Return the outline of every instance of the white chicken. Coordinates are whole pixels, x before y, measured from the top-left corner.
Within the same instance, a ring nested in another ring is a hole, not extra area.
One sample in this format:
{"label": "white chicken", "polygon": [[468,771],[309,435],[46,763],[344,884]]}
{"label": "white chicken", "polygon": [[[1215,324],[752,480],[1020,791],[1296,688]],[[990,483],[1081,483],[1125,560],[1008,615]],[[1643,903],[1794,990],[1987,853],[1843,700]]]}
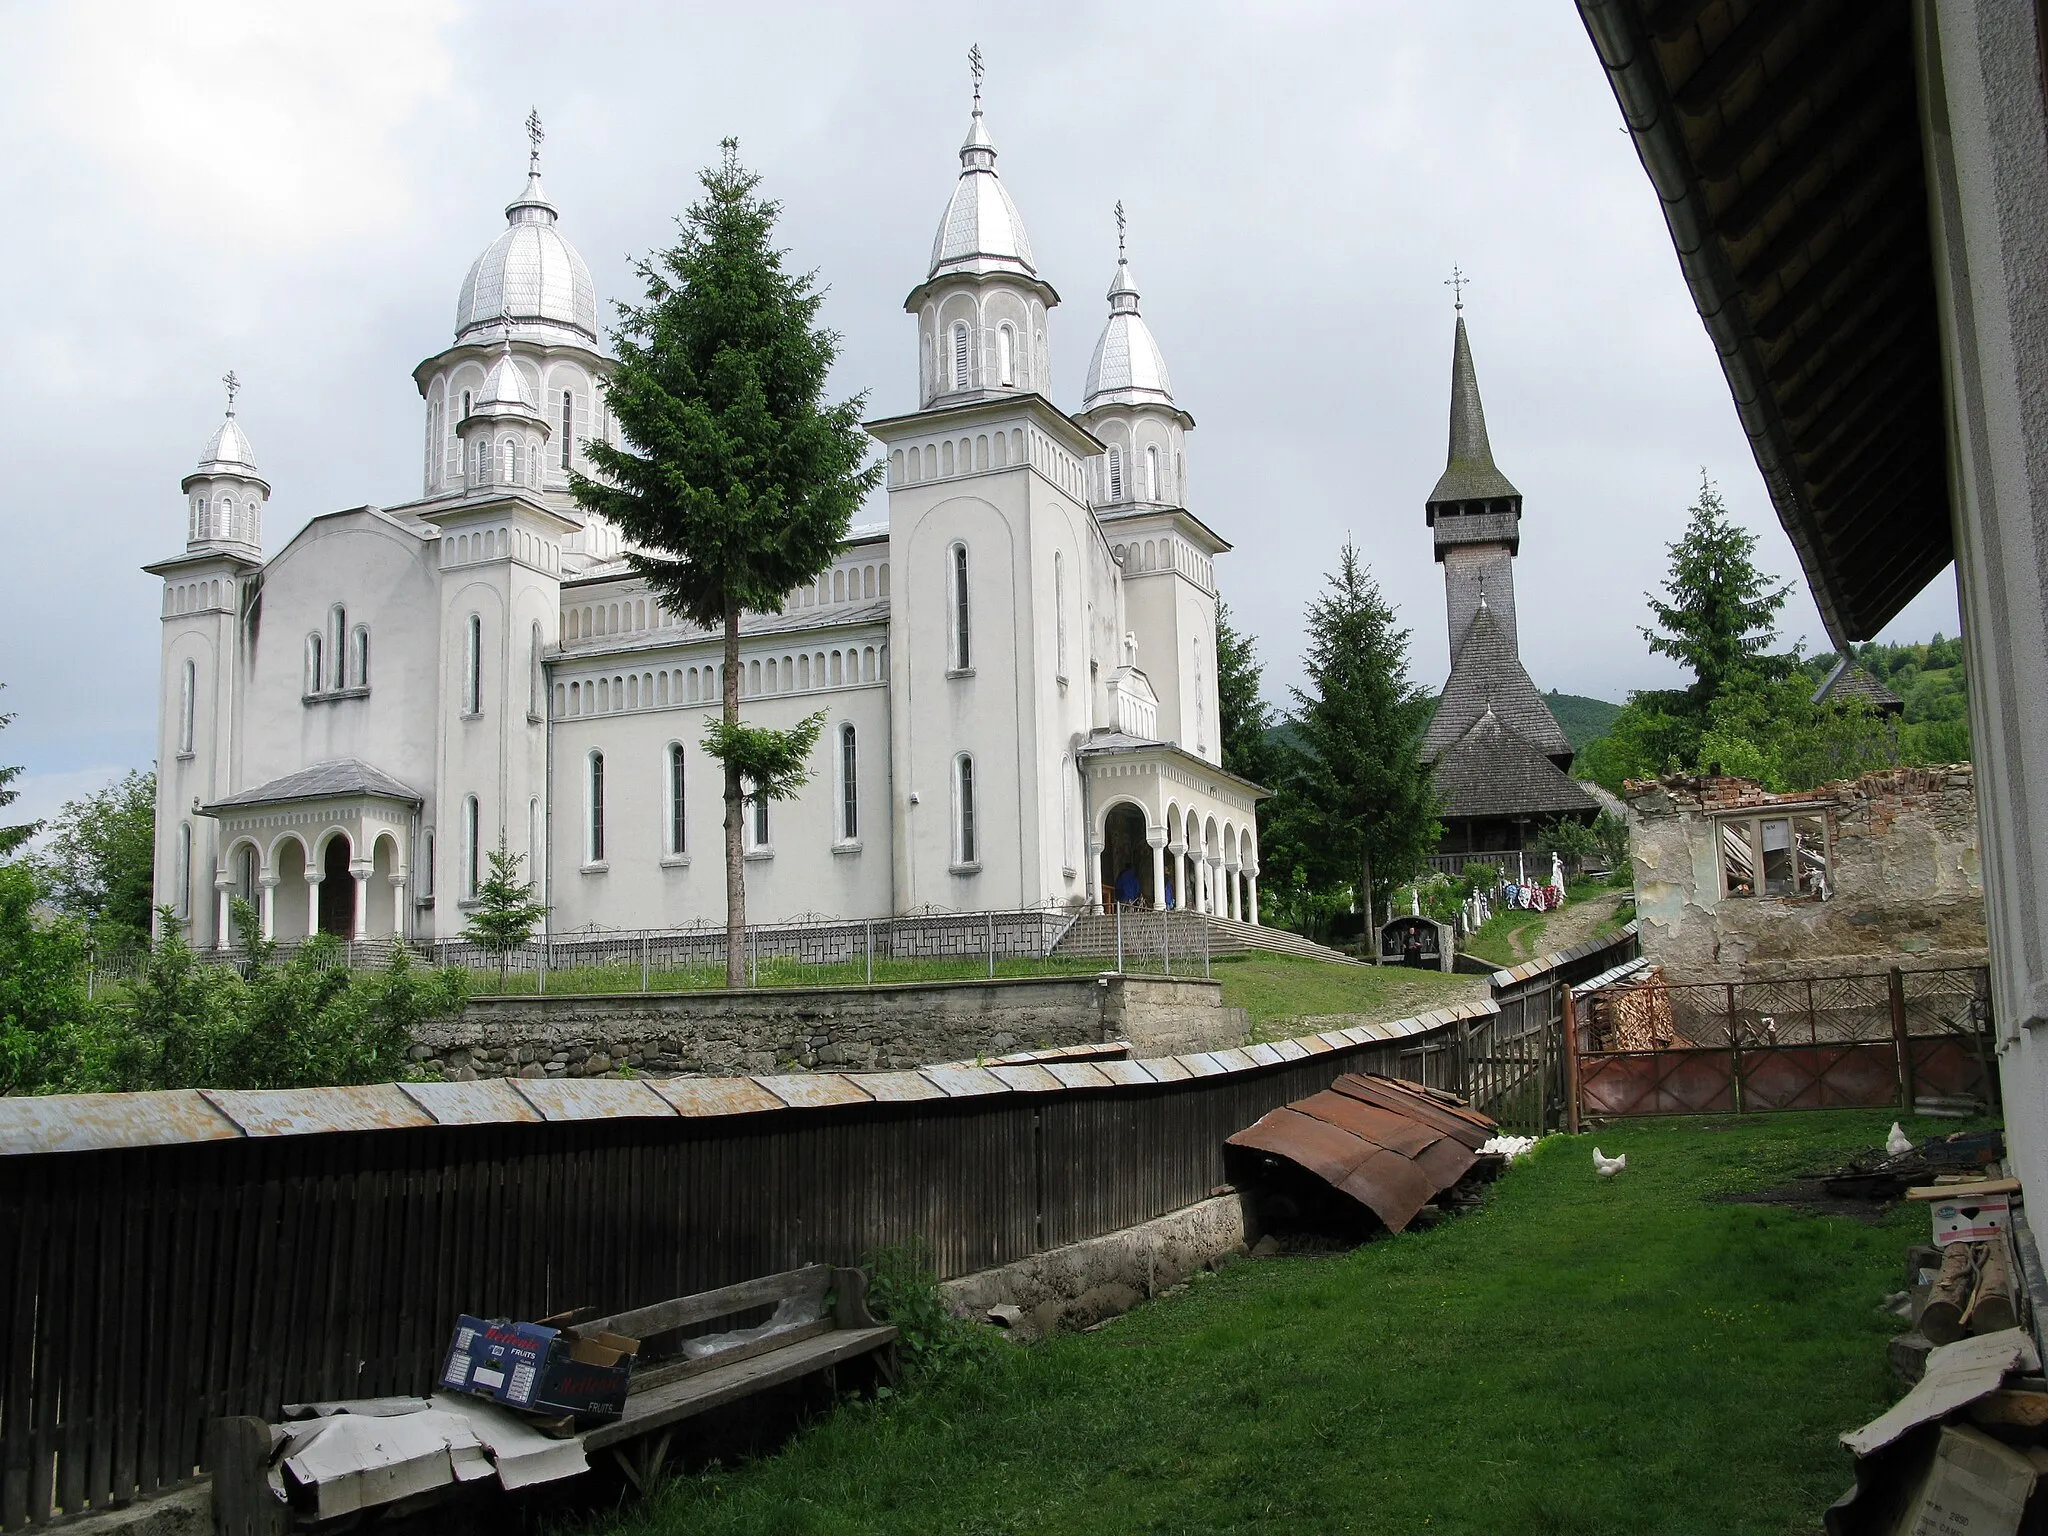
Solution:
{"label": "white chicken", "polygon": [[1886,1140],[1885,1149],[1888,1156],[1897,1157],[1913,1149],[1913,1144],[1904,1132],[1900,1123],[1895,1121]]}
{"label": "white chicken", "polygon": [[1598,1175],[1604,1178],[1611,1178],[1625,1169],[1627,1165],[1626,1154],[1616,1157],[1606,1157],[1596,1146],[1592,1153],[1594,1166]]}

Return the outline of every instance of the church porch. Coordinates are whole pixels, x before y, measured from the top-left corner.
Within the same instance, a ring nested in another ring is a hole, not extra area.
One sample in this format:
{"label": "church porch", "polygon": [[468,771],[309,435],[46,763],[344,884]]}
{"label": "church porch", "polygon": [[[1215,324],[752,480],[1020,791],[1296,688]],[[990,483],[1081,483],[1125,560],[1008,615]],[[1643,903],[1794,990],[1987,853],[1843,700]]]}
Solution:
{"label": "church porch", "polygon": [[1101,737],[1078,753],[1088,785],[1090,858],[1095,875],[1090,892],[1090,910],[1183,910],[1258,925],[1258,871],[1256,804],[1268,792],[1168,743]]}

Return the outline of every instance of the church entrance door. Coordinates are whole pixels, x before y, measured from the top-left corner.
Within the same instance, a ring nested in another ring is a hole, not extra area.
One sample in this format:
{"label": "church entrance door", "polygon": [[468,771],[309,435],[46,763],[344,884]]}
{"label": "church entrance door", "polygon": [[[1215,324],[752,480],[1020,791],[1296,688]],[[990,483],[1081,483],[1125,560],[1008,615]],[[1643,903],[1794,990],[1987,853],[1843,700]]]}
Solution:
{"label": "church entrance door", "polygon": [[323,880],[319,887],[319,930],[347,940],[353,936],[356,893],[356,883],[350,868],[352,853],[351,843],[345,834],[337,834],[327,844],[322,858]]}
{"label": "church entrance door", "polygon": [[1153,888],[1153,859],[1147,840],[1146,816],[1138,806],[1127,803],[1114,806],[1106,815],[1100,875],[1106,912],[1120,905],[1128,907],[1153,907],[1158,905]]}

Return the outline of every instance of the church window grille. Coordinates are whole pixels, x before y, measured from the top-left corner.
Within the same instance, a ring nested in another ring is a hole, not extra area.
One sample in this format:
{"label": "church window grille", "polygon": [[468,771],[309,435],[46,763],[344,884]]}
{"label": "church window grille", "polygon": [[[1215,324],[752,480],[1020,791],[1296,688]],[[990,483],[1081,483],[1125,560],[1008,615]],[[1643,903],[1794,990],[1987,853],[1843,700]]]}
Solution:
{"label": "church window grille", "polygon": [[351,637],[350,673],[352,686],[366,690],[370,681],[370,635],[367,627],[359,625],[354,630]]}
{"label": "church window grille", "polygon": [[605,761],[602,751],[591,751],[587,761],[587,816],[585,862],[591,864],[601,864],[605,858]]}
{"label": "church window grille", "polygon": [[842,724],[839,734],[840,804],[840,839],[850,843],[859,837],[858,790],[858,756],[856,727],[851,722]]}
{"label": "church window grille", "polygon": [[1014,348],[1015,340],[1013,328],[1008,323],[999,327],[997,335],[998,367],[999,384],[1004,387],[1014,387]]}
{"label": "church window grille", "polygon": [[1113,446],[1110,450],[1108,464],[1109,488],[1109,499],[1113,502],[1121,501],[1123,497],[1123,471],[1121,449]]}
{"label": "church window grille", "polygon": [[482,637],[480,615],[470,614],[465,627],[466,638],[463,704],[463,712],[468,715],[480,715],[482,711]]}
{"label": "church window grille", "polygon": [[672,857],[686,853],[685,749],[680,742],[670,742],[666,749],[667,851]]}
{"label": "church window grille", "polygon": [[322,640],[318,633],[307,635],[305,651],[305,693],[310,696],[321,692],[322,682]]}
{"label": "church window grille", "polygon": [[574,413],[574,392],[565,389],[562,393],[560,467],[565,471],[571,468],[571,459]]}
{"label": "church window grille", "polygon": [[1146,501],[1156,501],[1160,499],[1159,488],[1159,454],[1156,446],[1147,446],[1145,453],[1145,478],[1144,487]]}
{"label": "church window grille", "polygon": [[476,795],[468,795],[464,801],[463,844],[463,888],[465,897],[472,900],[476,898],[481,880],[481,835],[480,802]]}
{"label": "church window grille", "polygon": [[977,842],[974,764],[971,754],[962,753],[956,756],[954,767],[954,864],[961,866],[971,866],[977,862]]}
{"label": "church window grille", "polygon": [[955,671],[967,671],[972,665],[971,620],[968,553],[965,544],[955,543],[950,550],[950,591],[952,654],[952,665]]}
{"label": "church window grille", "polygon": [[969,387],[969,327],[963,322],[956,322],[952,329],[953,373],[953,389],[963,390]]}
{"label": "church window grille", "polygon": [[196,662],[189,659],[183,663],[181,683],[179,752],[190,756],[195,750],[196,692]]}
{"label": "church window grille", "polygon": [[503,441],[501,453],[502,461],[501,473],[504,482],[508,484],[517,484],[519,479],[519,451],[516,439],[507,438]]}

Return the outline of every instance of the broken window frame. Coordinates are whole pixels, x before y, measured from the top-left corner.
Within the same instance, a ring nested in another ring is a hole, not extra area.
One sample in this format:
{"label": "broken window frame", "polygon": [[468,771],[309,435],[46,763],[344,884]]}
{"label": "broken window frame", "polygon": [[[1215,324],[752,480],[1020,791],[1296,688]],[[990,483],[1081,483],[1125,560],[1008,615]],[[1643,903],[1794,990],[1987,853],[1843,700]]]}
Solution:
{"label": "broken window frame", "polygon": [[[1832,854],[1832,821],[1825,806],[1792,804],[1712,817],[1720,899],[1752,899],[1758,896],[1780,900],[1826,899],[1834,893]],[[1778,835],[1783,843],[1771,846]]]}

